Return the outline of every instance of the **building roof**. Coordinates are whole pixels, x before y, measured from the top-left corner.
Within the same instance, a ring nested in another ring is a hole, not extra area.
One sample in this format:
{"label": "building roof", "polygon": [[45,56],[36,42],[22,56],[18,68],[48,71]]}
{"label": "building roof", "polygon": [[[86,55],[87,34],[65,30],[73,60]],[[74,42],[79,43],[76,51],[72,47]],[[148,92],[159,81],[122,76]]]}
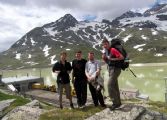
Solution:
{"label": "building roof", "polygon": [[21,76],[23,77],[14,77],[2,78],[2,82],[6,84],[13,83],[22,82],[33,81],[39,79],[40,79],[40,77],[32,76],[27,76],[29,77],[25,76]]}

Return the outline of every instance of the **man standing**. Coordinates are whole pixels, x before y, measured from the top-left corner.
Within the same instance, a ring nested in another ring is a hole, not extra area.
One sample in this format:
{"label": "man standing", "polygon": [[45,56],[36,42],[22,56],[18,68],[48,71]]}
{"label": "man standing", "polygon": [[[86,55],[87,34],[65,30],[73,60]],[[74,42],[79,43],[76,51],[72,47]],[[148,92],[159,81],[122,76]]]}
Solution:
{"label": "man standing", "polygon": [[[121,102],[119,89],[118,82],[118,78],[121,72],[120,61],[124,59],[123,55],[115,48],[114,47],[113,43],[110,48],[109,40],[105,39],[102,41],[103,47],[102,59],[108,64],[109,69],[109,73],[108,90],[109,96],[111,99],[113,103],[112,107],[111,105],[111,110],[115,110],[117,108],[121,106]],[[113,38],[113,42],[115,41]],[[117,43],[116,41],[115,43]]]}
{"label": "man standing", "polygon": [[82,53],[81,51],[77,51],[75,55],[76,56],[76,60],[75,58],[72,62],[73,73],[72,71],[72,79],[74,86],[76,92],[77,100],[78,107],[84,107],[86,103],[87,97],[87,79],[85,73],[85,65],[87,61],[86,60],[82,58]]}
{"label": "man standing", "polygon": [[73,108],[74,108],[72,101],[71,91],[70,80],[69,73],[71,72],[72,68],[70,63],[66,61],[67,53],[65,52],[61,52],[60,55],[60,61],[56,63],[55,64],[52,69],[52,71],[58,74],[57,77],[58,90],[59,94],[59,102],[61,110],[63,108],[62,101],[63,88],[64,88],[66,93],[66,97],[69,99],[70,103],[70,107]]}
{"label": "man standing", "polygon": [[92,81],[96,81],[98,77],[100,74],[100,69],[101,69],[99,65],[98,60],[97,62],[94,58],[94,54],[93,52],[89,52],[88,54],[88,58],[89,60],[86,64],[85,72],[89,83],[89,87],[92,97],[95,107],[96,106],[100,105],[98,104],[100,103],[102,107],[106,107],[106,105],[104,103],[103,94],[102,96],[101,89],[99,89],[95,88],[92,84]]}

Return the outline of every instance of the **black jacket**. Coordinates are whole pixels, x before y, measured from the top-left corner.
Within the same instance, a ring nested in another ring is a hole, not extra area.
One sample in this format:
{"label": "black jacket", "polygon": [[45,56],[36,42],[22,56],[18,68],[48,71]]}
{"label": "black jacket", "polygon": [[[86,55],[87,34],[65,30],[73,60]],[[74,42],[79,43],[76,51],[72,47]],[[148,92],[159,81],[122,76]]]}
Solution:
{"label": "black jacket", "polygon": [[65,61],[65,65],[62,64],[60,60],[59,62],[56,62],[52,69],[53,72],[57,71],[61,71],[60,72],[57,77],[57,83],[66,84],[70,82],[70,78],[68,72],[66,71],[71,71],[72,69],[71,64],[69,62]]}

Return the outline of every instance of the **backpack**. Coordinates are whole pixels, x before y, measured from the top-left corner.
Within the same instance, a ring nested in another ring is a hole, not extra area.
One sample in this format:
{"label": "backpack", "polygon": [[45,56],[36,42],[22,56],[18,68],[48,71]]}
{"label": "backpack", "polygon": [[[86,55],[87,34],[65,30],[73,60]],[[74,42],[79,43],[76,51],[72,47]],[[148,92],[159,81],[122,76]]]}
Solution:
{"label": "backpack", "polygon": [[121,41],[118,39],[113,39],[111,42],[111,48],[114,48],[120,52],[124,57],[124,59],[119,61],[118,66],[123,70],[124,70],[129,67],[129,59],[128,55],[126,51],[121,44]]}

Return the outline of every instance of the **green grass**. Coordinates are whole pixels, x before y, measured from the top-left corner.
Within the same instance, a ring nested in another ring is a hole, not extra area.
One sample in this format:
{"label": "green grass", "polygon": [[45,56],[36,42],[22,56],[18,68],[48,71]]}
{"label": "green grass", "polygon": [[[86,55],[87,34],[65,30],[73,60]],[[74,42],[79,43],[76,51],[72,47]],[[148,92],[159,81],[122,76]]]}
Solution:
{"label": "green grass", "polygon": [[19,106],[21,106],[29,102],[30,102],[30,100],[23,98],[19,96],[12,95],[8,95],[0,92],[0,101],[11,99],[15,99],[15,101],[6,109],[5,109],[4,113],[6,113],[10,111],[16,107]]}
{"label": "green grass", "polygon": [[54,119],[59,120],[84,120],[84,119],[89,117],[102,110],[104,109],[101,107],[87,106],[86,108],[80,109],[76,109],[78,108],[71,110],[66,108],[61,110],[62,109],[56,109],[50,110],[50,111],[45,113],[41,115],[39,120],[56,120]]}

